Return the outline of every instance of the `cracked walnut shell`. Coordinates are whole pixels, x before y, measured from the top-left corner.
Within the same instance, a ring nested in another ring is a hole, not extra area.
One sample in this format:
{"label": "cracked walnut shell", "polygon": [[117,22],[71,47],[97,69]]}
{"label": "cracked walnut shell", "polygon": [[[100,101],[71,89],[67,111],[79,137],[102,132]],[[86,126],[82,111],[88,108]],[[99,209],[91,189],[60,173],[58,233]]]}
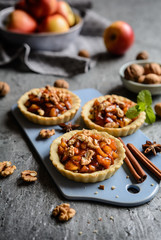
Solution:
{"label": "cracked walnut shell", "polygon": [[124,74],[126,79],[129,80],[136,81],[138,78],[139,77],[144,74],[144,70],[143,66],[142,66],[138,64],[132,64],[126,68]]}
{"label": "cracked walnut shell", "polygon": [[5,82],[0,81],[0,96],[2,97],[6,95],[6,93],[7,95],[10,90],[10,86]]}
{"label": "cracked walnut shell", "polygon": [[33,182],[37,180],[37,176],[36,178],[37,174],[37,172],[32,170],[23,170],[25,171],[21,172],[21,177],[24,181],[29,182]]}
{"label": "cracked walnut shell", "polygon": [[9,161],[3,161],[5,162],[0,162],[0,175],[4,177],[8,176],[12,174],[13,174],[14,170],[15,172],[16,166],[15,165],[11,166],[11,162]]}
{"label": "cracked walnut shell", "polygon": [[60,205],[55,207],[52,213],[54,217],[59,217],[57,218],[61,221],[67,221],[73,217],[76,213],[75,209],[71,208],[70,209],[70,204],[64,203]]}

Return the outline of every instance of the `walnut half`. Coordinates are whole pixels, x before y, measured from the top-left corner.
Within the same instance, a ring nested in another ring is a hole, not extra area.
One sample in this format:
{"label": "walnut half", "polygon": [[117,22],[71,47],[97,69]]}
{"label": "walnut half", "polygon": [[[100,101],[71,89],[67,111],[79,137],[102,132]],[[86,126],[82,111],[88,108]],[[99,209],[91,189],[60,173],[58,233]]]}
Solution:
{"label": "walnut half", "polygon": [[24,181],[29,182],[33,182],[37,180],[37,176],[36,178],[37,174],[37,172],[32,170],[23,170],[25,171],[21,172],[21,177]]}
{"label": "walnut half", "polygon": [[3,161],[5,162],[0,162],[0,175],[4,177],[8,176],[12,174],[13,174],[14,170],[15,172],[16,166],[15,165],[11,166],[11,162],[9,161]]}
{"label": "walnut half", "polygon": [[46,139],[46,138],[50,138],[51,136],[55,135],[55,130],[53,129],[49,130],[51,129],[42,129],[39,134],[41,138]]}
{"label": "walnut half", "polygon": [[61,221],[67,221],[73,217],[76,213],[75,209],[71,208],[70,209],[70,204],[64,203],[60,205],[55,207],[52,213],[54,217],[59,217],[57,218]]}

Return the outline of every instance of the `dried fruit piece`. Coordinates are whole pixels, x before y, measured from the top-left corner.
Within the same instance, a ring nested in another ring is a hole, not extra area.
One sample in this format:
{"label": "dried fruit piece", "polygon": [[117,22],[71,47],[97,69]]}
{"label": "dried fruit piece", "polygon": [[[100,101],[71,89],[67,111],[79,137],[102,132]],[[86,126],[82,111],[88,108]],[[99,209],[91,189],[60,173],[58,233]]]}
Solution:
{"label": "dried fruit piece", "polygon": [[137,77],[139,77],[144,74],[144,70],[143,66],[142,66],[138,64],[132,64],[126,68],[124,73],[125,77],[125,79],[135,81],[139,78]]}
{"label": "dried fruit piece", "polygon": [[63,88],[68,89],[69,87],[69,85],[67,81],[63,79],[57,79],[54,83],[54,87]]}
{"label": "dried fruit piece", "polygon": [[10,86],[5,82],[0,81],[0,96],[2,96],[2,97],[6,95],[10,90]]}
{"label": "dried fruit piece", "polygon": [[141,51],[143,52],[138,53],[136,57],[136,60],[145,60],[149,58],[149,54],[145,51]]}
{"label": "dried fruit piece", "polygon": [[160,118],[161,116],[161,102],[160,102],[158,103],[154,106],[154,108],[156,113]]}
{"label": "dried fruit piece", "polygon": [[21,172],[21,177],[24,181],[29,182],[33,182],[37,180],[37,176],[36,178],[37,174],[37,172],[32,170],[23,170],[25,171]]}
{"label": "dried fruit piece", "polygon": [[39,134],[41,138],[46,139],[46,138],[50,138],[51,136],[55,135],[55,130],[53,129],[49,130],[51,129],[42,129]]}
{"label": "dried fruit piece", "polygon": [[0,175],[4,177],[8,176],[12,174],[13,174],[13,173],[16,168],[16,166],[15,165],[11,166],[11,162],[9,161],[3,161],[5,162],[0,162]]}
{"label": "dried fruit piece", "polygon": [[59,217],[57,218],[61,221],[67,221],[73,217],[76,213],[75,209],[71,208],[70,209],[70,204],[64,203],[55,207],[52,213],[54,217]]}
{"label": "dried fruit piece", "polygon": [[78,56],[88,58],[90,58],[90,55],[88,51],[84,49],[83,49],[78,52]]}

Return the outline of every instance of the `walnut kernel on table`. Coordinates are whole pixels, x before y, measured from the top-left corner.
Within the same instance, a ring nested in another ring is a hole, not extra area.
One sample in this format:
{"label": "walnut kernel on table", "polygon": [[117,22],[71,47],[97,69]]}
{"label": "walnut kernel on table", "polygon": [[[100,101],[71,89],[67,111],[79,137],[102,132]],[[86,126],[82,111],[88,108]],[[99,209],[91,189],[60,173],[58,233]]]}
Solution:
{"label": "walnut kernel on table", "polygon": [[37,180],[37,172],[32,170],[23,170],[25,171],[21,172],[21,177],[24,181],[29,182],[33,182]]}
{"label": "walnut kernel on table", "polygon": [[138,53],[136,57],[136,60],[145,60],[149,58],[149,54],[145,51],[141,51],[143,52]]}
{"label": "walnut kernel on table", "polygon": [[16,166],[15,165],[11,166],[11,162],[9,161],[3,161],[5,162],[0,162],[0,175],[4,177],[8,176],[12,174],[13,174],[14,170],[15,172]]}
{"label": "walnut kernel on table", "polygon": [[39,134],[41,138],[45,139],[49,138],[54,135],[55,135],[55,130],[53,129],[49,130],[51,129],[42,129]]}
{"label": "walnut kernel on table", "polygon": [[69,85],[67,81],[63,79],[57,79],[54,83],[54,87],[63,88],[68,89],[69,87]]}
{"label": "walnut kernel on table", "polygon": [[0,96],[2,97],[6,95],[6,93],[7,95],[10,90],[10,86],[5,82],[0,81]]}
{"label": "walnut kernel on table", "polygon": [[136,81],[138,78],[139,77],[144,74],[144,70],[143,66],[142,66],[138,64],[132,64],[126,68],[124,74],[125,74],[125,78],[128,80]]}
{"label": "walnut kernel on table", "polygon": [[88,51],[84,49],[83,49],[78,52],[78,56],[88,58],[90,58],[90,55]]}
{"label": "walnut kernel on table", "polygon": [[70,209],[70,204],[64,203],[55,207],[52,213],[54,217],[59,217],[57,218],[61,221],[67,221],[73,217],[76,213],[75,209],[71,208]]}
{"label": "walnut kernel on table", "polygon": [[160,102],[158,103],[154,106],[154,108],[156,113],[160,118],[161,116],[161,102]]}

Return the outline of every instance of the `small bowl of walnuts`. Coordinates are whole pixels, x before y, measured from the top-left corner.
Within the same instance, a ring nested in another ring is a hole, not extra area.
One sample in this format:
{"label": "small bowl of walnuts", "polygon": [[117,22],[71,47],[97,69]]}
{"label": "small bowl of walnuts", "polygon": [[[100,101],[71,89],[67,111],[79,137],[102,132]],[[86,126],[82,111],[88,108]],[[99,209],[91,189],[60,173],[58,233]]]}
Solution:
{"label": "small bowl of walnuts", "polygon": [[141,60],[136,60],[127,63],[123,65],[120,69],[119,74],[124,86],[129,90],[135,93],[137,93],[145,89],[150,91],[152,95],[156,95],[161,94],[161,63],[155,62],[157,61]]}

